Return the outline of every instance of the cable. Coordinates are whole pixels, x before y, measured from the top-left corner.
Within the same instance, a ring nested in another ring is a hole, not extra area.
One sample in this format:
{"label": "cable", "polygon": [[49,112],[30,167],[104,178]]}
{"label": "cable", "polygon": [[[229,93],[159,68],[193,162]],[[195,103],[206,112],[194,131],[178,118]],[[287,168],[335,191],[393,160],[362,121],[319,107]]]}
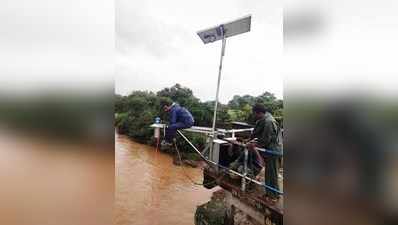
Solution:
{"label": "cable", "polygon": [[214,180],[207,183],[200,183],[193,180],[187,173],[183,166],[182,157],[181,159],[180,150],[179,152],[175,139],[174,142],[175,147],[180,163],[182,169],[185,176],[190,180],[193,185],[204,186],[206,186],[215,183],[219,183],[219,181],[225,176],[223,175]]}

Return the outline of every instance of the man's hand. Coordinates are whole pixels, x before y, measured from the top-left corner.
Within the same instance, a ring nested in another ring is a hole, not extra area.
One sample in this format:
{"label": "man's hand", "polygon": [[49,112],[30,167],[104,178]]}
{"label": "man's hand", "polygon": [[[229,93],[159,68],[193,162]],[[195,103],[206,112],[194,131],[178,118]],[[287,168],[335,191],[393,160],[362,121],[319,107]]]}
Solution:
{"label": "man's hand", "polygon": [[246,148],[250,151],[254,152],[257,157],[257,160],[258,158],[260,164],[263,166],[264,166],[264,162],[263,158],[257,150],[256,147],[257,147],[257,143],[254,141],[252,141],[246,144]]}
{"label": "man's hand", "polygon": [[256,146],[257,145],[253,142],[250,142],[246,145],[249,151],[250,149],[251,151],[255,150]]}
{"label": "man's hand", "polygon": [[264,166],[256,177],[255,179],[259,181],[264,182],[265,178],[265,168]]}

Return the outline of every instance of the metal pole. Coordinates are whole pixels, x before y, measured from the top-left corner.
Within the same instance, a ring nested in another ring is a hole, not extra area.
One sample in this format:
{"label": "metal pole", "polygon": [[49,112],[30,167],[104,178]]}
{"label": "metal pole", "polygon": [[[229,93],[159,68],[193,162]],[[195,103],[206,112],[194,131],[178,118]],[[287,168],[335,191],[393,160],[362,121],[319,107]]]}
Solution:
{"label": "metal pole", "polygon": [[246,189],[246,179],[245,179],[247,175],[247,170],[248,166],[247,168],[248,155],[248,151],[247,147],[245,147],[244,152],[244,170],[242,179],[241,184],[242,186],[241,187],[242,191],[245,191]]}
{"label": "metal pole", "polygon": [[219,91],[221,76],[222,69],[222,65],[224,53],[226,41],[225,36],[222,41],[222,49],[221,53],[219,69],[218,80],[216,92],[216,98],[214,111],[213,122],[212,131],[214,135],[215,132],[215,128],[217,112],[218,103],[219,95]]}
{"label": "metal pole", "polygon": [[[216,93],[215,107],[214,108],[213,123],[212,128],[213,140],[215,139],[216,127],[215,129],[216,124],[217,112],[218,103],[219,95],[219,91],[221,76],[222,66],[223,58],[225,51],[226,39],[224,35],[224,30],[223,26],[220,26],[221,31],[223,36],[222,43],[221,55],[220,60],[219,69],[217,86]],[[212,161],[213,157],[213,143],[212,143],[210,151],[210,158]]]}

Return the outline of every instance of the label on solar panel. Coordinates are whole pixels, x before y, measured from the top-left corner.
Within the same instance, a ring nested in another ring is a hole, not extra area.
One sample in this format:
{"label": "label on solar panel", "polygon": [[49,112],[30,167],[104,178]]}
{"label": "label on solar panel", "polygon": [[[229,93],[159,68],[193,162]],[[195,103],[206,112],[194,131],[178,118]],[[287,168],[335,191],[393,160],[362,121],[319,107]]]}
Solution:
{"label": "label on solar panel", "polygon": [[250,15],[230,22],[226,23],[207,29],[202,30],[197,32],[198,35],[205,44],[220,40],[223,38],[223,35],[227,38],[232,36],[250,31],[251,23],[251,15]]}

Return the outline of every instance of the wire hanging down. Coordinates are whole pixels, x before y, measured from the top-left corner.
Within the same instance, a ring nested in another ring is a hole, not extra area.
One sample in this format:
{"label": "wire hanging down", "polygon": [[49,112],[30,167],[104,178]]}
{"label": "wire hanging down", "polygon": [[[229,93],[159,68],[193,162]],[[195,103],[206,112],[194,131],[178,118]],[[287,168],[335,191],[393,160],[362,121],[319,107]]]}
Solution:
{"label": "wire hanging down", "polygon": [[207,183],[200,183],[193,180],[186,172],[183,166],[183,163],[182,158],[177,146],[176,141],[174,141],[175,148],[180,162],[180,164],[182,168],[184,175],[186,176],[188,180],[190,180],[193,185],[206,186],[214,183],[218,183],[224,176],[225,175],[222,175],[216,179]]}

